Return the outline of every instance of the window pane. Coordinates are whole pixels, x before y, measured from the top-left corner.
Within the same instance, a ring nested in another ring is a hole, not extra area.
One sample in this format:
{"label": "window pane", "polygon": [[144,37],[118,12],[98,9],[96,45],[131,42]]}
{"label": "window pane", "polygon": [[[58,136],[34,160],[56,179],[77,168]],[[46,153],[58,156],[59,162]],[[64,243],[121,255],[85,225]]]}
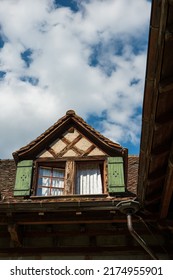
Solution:
{"label": "window pane", "polygon": [[58,179],[53,179],[52,182],[52,187],[63,188],[64,188],[64,180]]}
{"label": "window pane", "polygon": [[38,184],[37,195],[41,196],[56,195],[63,195],[64,191],[64,183],[65,169],[60,168],[42,167],[40,167],[39,172]]}
{"label": "window pane", "polygon": [[51,184],[51,178],[42,178],[42,185],[45,186],[50,186]]}
{"label": "window pane", "polygon": [[37,188],[37,196],[42,196],[42,189],[41,188]]}
{"label": "window pane", "polygon": [[50,189],[48,188],[42,188],[42,196],[49,196],[50,194]]}
{"label": "window pane", "polygon": [[51,191],[51,195],[56,196],[63,195],[63,189],[52,188]]}
{"label": "window pane", "polygon": [[38,185],[41,186],[50,186],[51,184],[51,178],[46,178],[42,177],[44,178],[39,178]]}
{"label": "window pane", "polygon": [[63,169],[53,169],[53,177],[58,177],[63,178],[64,177],[64,173],[65,173]]}
{"label": "window pane", "polygon": [[49,196],[50,194],[50,189],[46,188],[37,188],[37,195],[40,196]]}
{"label": "window pane", "polygon": [[51,169],[47,168],[40,168],[39,171],[39,176],[47,176],[47,177],[51,176]]}

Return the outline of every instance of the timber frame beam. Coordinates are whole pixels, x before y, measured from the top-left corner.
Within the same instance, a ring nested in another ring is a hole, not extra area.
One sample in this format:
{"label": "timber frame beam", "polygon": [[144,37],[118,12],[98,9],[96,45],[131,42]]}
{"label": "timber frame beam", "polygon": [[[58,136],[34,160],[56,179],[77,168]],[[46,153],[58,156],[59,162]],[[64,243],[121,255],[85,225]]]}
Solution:
{"label": "timber frame beam", "polygon": [[19,236],[18,228],[16,224],[9,224],[8,227],[8,231],[10,235],[11,239],[12,242],[14,247],[20,247],[22,246]]}
{"label": "timber frame beam", "polygon": [[172,148],[169,160],[168,165],[167,173],[164,185],[163,194],[161,203],[160,214],[160,218],[162,219],[167,217],[168,213],[169,207],[173,193],[173,142],[172,144]]}

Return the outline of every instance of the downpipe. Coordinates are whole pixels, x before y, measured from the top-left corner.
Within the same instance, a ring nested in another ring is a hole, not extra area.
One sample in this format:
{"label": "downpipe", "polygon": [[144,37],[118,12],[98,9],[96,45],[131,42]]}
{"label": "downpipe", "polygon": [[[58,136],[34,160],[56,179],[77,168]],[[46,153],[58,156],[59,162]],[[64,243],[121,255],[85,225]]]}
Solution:
{"label": "downpipe", "polygon": [[156,256],[151,250],[146,243],[138,234],[134,229],[132,223],[132,218],[131,214],[128,213],[127,216],[127,226],[130,233],[133,237],[144,249],[151,257],[154,260],[158,260],[158,258]]}
{"label": "downpipe", "polygon": [[132,236],[151,257],[154,260],[158,260],[158,258],[152,251],[148,246],[147,244],[142,238],[134,229],[132,223],[132,214],[136,213],[139,209],[139,202],[131,200],[128,201],[123,202],[121,202],[117,204],[117,208],[121,213],[126,214],[127,218],[127,226],[129,231]]}

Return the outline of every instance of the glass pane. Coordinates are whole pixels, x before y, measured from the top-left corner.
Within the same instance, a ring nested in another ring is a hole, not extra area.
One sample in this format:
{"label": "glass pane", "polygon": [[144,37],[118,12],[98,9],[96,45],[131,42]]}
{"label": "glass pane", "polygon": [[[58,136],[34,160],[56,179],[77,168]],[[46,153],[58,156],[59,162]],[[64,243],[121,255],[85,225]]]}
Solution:
{"label": "glass pane", "polygon": [[39,171],[39,176],[46,176],[50,177],[51,175],[51,169],[47,168],[40,168]]}
{"label": "glass pane", "polygon": [[42,188],[42,196],[49,196],[50,194],[50,189],[48,188]]}
{"label": "glass pane", "polygon": [[51,178],[40,178],[41,180],[41,185],[44,186],[50,186],[51,184]]}
{"label": "glass pane", "polygon": [[58,179],[53,179],[52,182],[52,187],[63,188],[64,188],[64,180]]}
{"label": "glass pane", "polygon": [[65,173],[63,169],[53,169],[53,177],[58,177],[63,178],[64,177],[64,173]]}
{"label": "glass pane", "polygon": [[42,188],[37,188],[37,196],[42,196]]}
{"label": "glass pane", "polygon": [[51,189],[51,195],[56,196],[63,195],[63,189],[53,189],[55,188]]}
{"label": "glass pane", "polygon": [[46,196],[50,195],[50,189],[46,188],[37,188],[37,195],[40,196]]}
{"label": "glass pane", "polygon": [[[41,196],[45,196],[54,195],[54,196],[59,195],[63,195],[64,191],[64,183],[65,169],[57,168],[45,168],[41,167],[39,170],[38,187],[37,191],[37,195]],[[42,186],[42,188],[39,188],[39,186]]]}

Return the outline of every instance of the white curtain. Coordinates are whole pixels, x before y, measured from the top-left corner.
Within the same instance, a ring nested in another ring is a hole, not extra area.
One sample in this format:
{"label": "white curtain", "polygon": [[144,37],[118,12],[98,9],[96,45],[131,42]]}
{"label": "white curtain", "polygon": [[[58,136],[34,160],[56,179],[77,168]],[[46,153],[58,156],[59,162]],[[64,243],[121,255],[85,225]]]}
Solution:
{"label": "white curtain", "polygon": [[82,163],[77,165],[77,186],[76,193],[79,194],[101,194],[102,192],[102,184],[101,175],[100,171],[99,164],[95,163],[88,163],[86,164]]}

